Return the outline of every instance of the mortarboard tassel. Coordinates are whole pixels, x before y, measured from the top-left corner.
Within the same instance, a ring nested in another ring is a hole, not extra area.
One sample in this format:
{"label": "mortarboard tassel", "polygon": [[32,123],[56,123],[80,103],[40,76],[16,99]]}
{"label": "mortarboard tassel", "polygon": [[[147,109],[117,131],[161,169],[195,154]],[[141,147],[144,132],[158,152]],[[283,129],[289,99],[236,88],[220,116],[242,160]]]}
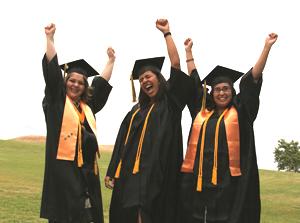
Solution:
{"label": "mortarboard tassel", "polygon": [[64,79],[66,77],[68,66],[67,64],[64,64]]}
{"label": "mortarboard tassel", "polygon": [[131,74],[130,81],[131,79],[131,84],[132,92],[133,102],[136,102],[136,93],[133,79],[133,77]]}
{"label": "mortarboard tassel", "polygon": [[207,92],[206,81],[204,81],[203,93],[202,102],[201,110],[202,112],[205,111],[206,107],[206,96]]}

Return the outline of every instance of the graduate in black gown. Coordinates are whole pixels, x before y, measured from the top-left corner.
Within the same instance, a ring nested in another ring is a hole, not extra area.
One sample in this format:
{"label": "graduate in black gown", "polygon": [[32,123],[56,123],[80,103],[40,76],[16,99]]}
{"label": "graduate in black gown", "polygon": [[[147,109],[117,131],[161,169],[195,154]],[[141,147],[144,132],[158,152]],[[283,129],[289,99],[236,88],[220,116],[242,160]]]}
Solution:
{"label": "graduate in black gown", "polygon": [[[43,107],[47,128],[45,167],[40,216],[49,220],[50,223],[85,223],[89,222],[104,223],[97,158],[99,154],[99,146],[96,135],[96,125],[95,114],[101,110],[105,104],[112,88],[108,82],[111,76],[115,59],[114,50],[108,47],[107,54],[109,59],[101,76],[84,60],[77,60],[64,65],[59,66],[57,55],[54,44],[54,36],[56,29],[55,24],[49,24],[45,29],[47,44],[46,53],[42,62],[44,79],[46,84],[45,91],[45,96],[43,100]],[[86,78],[90,76],[95,76],[90,87]],[[64,69],[64,77],[62,74],[62,69]]]}
{"label": "graduate in black gown", "polygon": [[140,88],[139,101],[128,113],[121,124],[117,137],[105,180],[106,186],[113,189],[110,208],[110,223],[163,223],[171,223],[175,222],[176,216],[176,207],[178,195],[178,178],[183,157],[182,136],[181,121],[182,111],[190,97],[189,89],[192,83],[190,77],[180,70],[180,62],[178,53],[170,32],[168,20],[160,19],[156,21],[156,26],[164,35],[171,64],[171,73],[168,81],[165,80],[160,71],[163,63],[164,57],[153,58],[137,60],[132,73],[134,79],[138,79],[140,83]]}
{"label": "graduate in black gown", "polygon": [[[259,107],[259,98],[262,82],[262,74],[271,48],[278,38],[276,34],[272,33],[266,38],[263,50],[256,64],[245,74],[218,65],[201,83],[193,58],[192,49],[193,42],[190,38],[185,41],[186,55],[188,71],[197,89],[194,93],[192,103],[188,105],[190,110],[193,121],[189,136],[188,147],[182,167],[181,192],[182,214],[180,222],[185,223],[260,223],[260,204],[259,177],[256,156],[253,126]],[[232,84],[242,76],[240,83],[240,91],[237,95]],[[211,86],[211,93],[207,96],[206,84]]]}

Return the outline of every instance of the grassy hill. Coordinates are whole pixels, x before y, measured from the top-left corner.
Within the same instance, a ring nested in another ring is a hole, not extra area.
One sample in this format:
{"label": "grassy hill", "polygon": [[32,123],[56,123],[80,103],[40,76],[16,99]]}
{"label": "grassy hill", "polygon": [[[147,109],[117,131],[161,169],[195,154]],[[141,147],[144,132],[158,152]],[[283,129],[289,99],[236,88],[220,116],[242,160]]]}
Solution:
{"label": "grassy hill", "polygon": [[[42,186],[44,166],[44,144],[40,142],[25,142],[17,140],[0,140],[0,223],[38,223],[48,222],[39,218],[39,212]],[[300,174],[279,172],[275,171],[260,170],[262,208],[262,223],[280,223],[284,222],[295,223],[300,223]],[[103,180],[110,157],[111,153],[108,149],[104,149],[99,164],[102,187],[103,202],[104,208],[104,215],[108,223],[108,207],[111,195],[111,191],[103,187]]]}

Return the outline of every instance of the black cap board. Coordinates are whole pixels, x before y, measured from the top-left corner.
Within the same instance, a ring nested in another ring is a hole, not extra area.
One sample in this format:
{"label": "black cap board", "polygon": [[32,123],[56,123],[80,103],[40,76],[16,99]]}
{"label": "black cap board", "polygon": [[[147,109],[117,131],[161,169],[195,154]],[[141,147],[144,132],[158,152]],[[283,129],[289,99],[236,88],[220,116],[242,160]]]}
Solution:
{"label": "black cap board", "polygon": [[218,65],[203,79],[202,83],[204,83],[205,80],[206,82],[206,84],[210,86],[215,86],[213,85],[223,82],[217,80],[226,79],[230,80],[232,83],[236,82],[244,73],[228,68]]}
{"label": "black cap board", "polygon": [[136,60],[132,71],[132,76],[134,80],[138,79],[141,74],[141,72],[142,68],[150,66],[153,67],[157,68],[160,71],[163,65],[165,57],[155,57],[153,58],[149,58]]}
{"label": "black cap board", "polygon": [[83,59],[79,59],[65,64],[60,65],[60,68],[66,72],[67,73],[76,72],[82,74],[87,77],[89,77],[99,75],[99,73]]}

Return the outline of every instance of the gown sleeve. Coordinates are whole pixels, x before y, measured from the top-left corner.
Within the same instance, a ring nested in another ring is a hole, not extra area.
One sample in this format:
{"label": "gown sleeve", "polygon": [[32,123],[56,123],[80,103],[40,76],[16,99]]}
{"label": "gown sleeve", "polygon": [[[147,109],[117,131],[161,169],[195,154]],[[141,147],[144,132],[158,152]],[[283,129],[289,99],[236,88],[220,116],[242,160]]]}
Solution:
{"label": "gown sleeve", "polygon": [[240,103],[245,112],[246,112],[247,116],[252,123],[256,118],[258,112],[259,106],[259,97],[261,89],[262,83],[262,78],[260,78],[256,83],[253,78],[252,71],[252,67],[242,78],[240,82],[240,93],[239,97]]}
{"label": "gown sleeve", "polygon": [[42,65],[44,78],[46,84],[45,91],[45,96],[44,101],[52,101],[58,98],[61,94],[63,90],[64,82],[61,70],[59,66],[58,61],[57,55],[54,56],[52,60],[48,62],[45,54],[42,61]]}
{"label": "gown sleeve", "polygon": [[89,101],[89,106],[90,106],[94,114],[95,114],[98,112],[103,108],[107,101],[109,95],[111,91],[112,87],[105,79],[99,76],[98,76],[94,78],[92,82],[93,91],[93,95],[90,102]]}
{"label": "gown sleeve", "polygon": [[192,87],[190,99],[188,101],[187,105],[192,119],[194,119],[199,111],[200,111],[202,104],[203,91],[203,87],[198,73],[197,69],[194,69],[191,73],[190,77],[192,81]]}
{"label": "gown sleeve", "polygon": [[171,67],[171,73],[168,82],[169,87],[168,92],[172,98],[178,108],[182,111],[190,98],[191,94],[192,85],[192,81],[190,77],[180,70],[175,68]]}

